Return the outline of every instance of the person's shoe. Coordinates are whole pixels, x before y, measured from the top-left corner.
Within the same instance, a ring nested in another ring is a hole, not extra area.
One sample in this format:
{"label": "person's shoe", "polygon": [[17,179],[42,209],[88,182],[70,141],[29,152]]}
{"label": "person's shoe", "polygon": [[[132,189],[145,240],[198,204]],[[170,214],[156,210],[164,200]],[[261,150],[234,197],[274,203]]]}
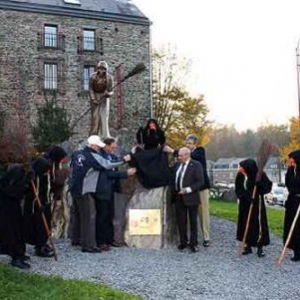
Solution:
{"label": "person's shoe", "polygon": [[47,249],[50,249],[48,248],[44,246],[45,247],[36,248],[35,250],[35,254],[40,257],[45,257],[47,258],[52,257],[54,256],[54,252],[53,252]]}
{"label": "person's shoe", "polygon": [[24,262],[30,260],[30,257],[26,255],[23,255],[20,259]]}
{"label": "person's shoe", "polygon": [[264,252],[262,247],[258,247],[257,252],[257,256],[260,257],[264,257],[266,255],[265,250]]}
{"label": "person's shoe", "polygon": [[177,246],[178,250],[182,250],[188,247],[187,246],[186,244],[180,244],[179,246],[178,244],[178,248]]}
{"label": "person's shoe", "polygon": [[111,249],[111,247],[110,246],[106,244],[101,244],[103,245],[99,245],[99,247],[101,250],[102,251],[110,251]]}
{"label": "person's shoe", "polygon": [[11,264],[12,266],[22,269],[29,269],[31,267],[30,264],[29,264],[25,262],[20,258],[16,259],[12,259]]}
{"label": "person's shoe", "polygon": [[97,247],[83,247],[81,251],[85,253],[100,253],[101,251],[101,249]]}
{"label": "person's shoe", "polygon": [[209,247],[210,245],[210,241],[208,240],[204,240],[203,243],[203,247]]}
{"label": "person's shoe", "polygon": [[197,246],[189,245],[189,247],[192,253],[194,253],[198,252],[198,247]]}
{"label": "person's shoe", "polygon": [[294,255],[291,259],[291,261],[295,262],[300,261],[300,254],[298,252],[294,252]]}
{"label": "person's shoe", "polygon": [[245,247],[242,253],[242,255],[247,255],[252,253],[252,248],[250,247]]}
{"label": "person's shoe", "polygon": [[53,252],[53,250],[52,246],[51,246],[47,244],[43,247],[45,247],[46,251],[51,252]]}
{"label": "person's shoe", "polygon": [[119,243],[114,241],[114,243],[113,241],[110,245],[113,247],[123,247],[124,245],[124,243]]}

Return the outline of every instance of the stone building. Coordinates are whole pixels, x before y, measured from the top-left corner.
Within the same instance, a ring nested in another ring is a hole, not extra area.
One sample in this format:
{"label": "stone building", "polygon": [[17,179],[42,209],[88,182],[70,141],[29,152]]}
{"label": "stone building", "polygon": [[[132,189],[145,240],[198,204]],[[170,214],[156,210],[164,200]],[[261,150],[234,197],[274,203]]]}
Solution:
{"label": "stone building", "polygon": [[[89,108],[88,87],[89,76],[94,70],[95,63],[101,60],[107,61],[111,72],[117,81],[125,75],[139,62],[143,62],[146,67],[146,71],[125,81],[121,86],[115,89],[114,95],[111,99],[110,125],[112,134],[118,135],[122,130],[130,133],[125,136],[133,138],[135,130],[151,113],[150,26],[150,20],[142,14],[137,7],[126,0],[0,0],[0,111],[5,109],[11,116],[22,115],[26,124],[33,123],[36,115],[36,108],[44,103],[46,98],[56,100],[58,104],[68,109],[74,122],[83,112]],[[75,129],[76,133],[75,140],[87,137],[90,121],[89,113],[77,123]]]}

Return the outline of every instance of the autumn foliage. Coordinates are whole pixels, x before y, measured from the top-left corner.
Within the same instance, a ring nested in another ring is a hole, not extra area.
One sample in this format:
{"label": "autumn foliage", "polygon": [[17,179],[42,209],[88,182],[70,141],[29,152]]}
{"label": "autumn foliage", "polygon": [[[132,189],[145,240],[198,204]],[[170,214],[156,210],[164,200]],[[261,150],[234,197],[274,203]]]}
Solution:
{"label": "autumn foliage", "polygon": [[193,133],[197,135],[200,143],[205,145],[208,141],[208,133],[211,123],[207,120],[208,108],[203,95],[191,96],[187,88],[189,68],[190,62],[183,58],[178,58],[175,52],[163,48],[155,51],[152,55],[153,89],[153,100],[154,114],[158,121],[161,127],[165,131],[167,138],[167,143],[175,147],[179,147],[183,144],[185,137],[189,134]]}

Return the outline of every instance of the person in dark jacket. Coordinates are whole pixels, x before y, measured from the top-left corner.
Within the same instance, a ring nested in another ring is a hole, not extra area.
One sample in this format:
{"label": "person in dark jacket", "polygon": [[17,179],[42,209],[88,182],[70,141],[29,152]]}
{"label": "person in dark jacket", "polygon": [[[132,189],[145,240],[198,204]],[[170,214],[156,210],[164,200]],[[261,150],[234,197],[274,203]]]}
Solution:
{"label": "person in dark jacket", "polygon": [[136,134],[136,137],[138,144],[143,145],[145,150],[159,147],[163,147],[165,143],[165,136],[164,132],[159,126],[156,119],[149,119],[145,127],[140,127]]}
{"label": "person in dark jacket", "polygon": [[[105,170],[99,171],[99,177],[97,185],[96,196],[97,221],[96,222],[96,234],[97,244],[100,249],[104,251],[109,251],[111,245],[115,246],[114,241],[114,229],[113,225],[114,209],[114,192],[116,192],[120,179],[125,179],[135,174],[137,169],[133,168],[130,168],[126,171],[119,171],[115,169],[111,170]],[[117,158],[114,154],[117,148],[117,144],[114,138],[110,138],[104,139],[105,147],[100,150],[99,154],[104,158],[112,162],[117,161]]]}
{"label": "person in dark jacket", "polygon": [[12,165],[0,180],[0,253],[12,256],[11,265],[23,269],[27,269],[31,267],[26,261],[30,259],[30,258],[24,254],[26,249],[23,232],[23,219],[21,207],[21,202],[24,197],[29,185],[29,181],[26,175],[25,168],[21,165]]}
{"label": "person in dark jacket", "polygon": [[[192,252],[196,252],[198,244],[197,231],[198,233],[197,224],[197,216],[198,206],[200,203],[200,196],[199,191],[204,183],[203,169],[200,163],[190,158],[190,150],[185,147],[179,150],[178,156],[180,163],[174,164],[175,178],[174,182],[176,213],[180,239],[180,243],[177,249],[182,250],[189,247]],[[187,233],[187,221],[189,216],[190,234],[189,239]]]}
{"label": "person in dark jacket", "polygon": [[[256,182],[258,168],[254,159],[247,159],[240,162],[240,168],[237,174],[235,182],[235,190],[237,197],[239,200],[238,221],[237,226],[237,240],[243,241],[250,205],[253,203],[253,208],[250,220],[248,233],[246,239],[246,245],[242,254],[245,255],[252,253],[252,247],[257,247],[257,253],[258,257],[266,256],[262,246],[266,246],[270,244],[268,224],[264,199],[264,195],[272,190],[272,183],[263,171],[260,181]],[[252,199],[255,184],[257,189],[254,199]]]}
{"label": "person in dark jacket", "polygon": [[[285,244],[298,208],[300,204],[300,150],[295,150],[288,155],[289,159],[287,172],[285,178],[285,184],[289,192],[287,200],[285,203],[284,232],[283,235],[283,240],[284,244]],[[295,255],[290,259],[293,261],[300,261],[300,219],[299,217],[295,225],[291,239],[288,245],[288,248],[292,249]]]}
{"label": "person in dark jacket", "polygon": [[[198,139],[196,135],[190,133],[185,140],[186,147],[191,150],[191,159],[199,162],[202,166],[204,174],[204,183],[200,190],[200,204],[198,208],[198,212],[200,224],[200,228],[202,233],[203,239],[203,247],[210,247],[210,224],[209,201],[209,196],[210,182],[207,171],[207,167],[205,151],[204,147],[200,146],[197,146]],[[175,150],[168,146],[164,146],[164,152],[170,153],[174,155],[174,157],[178,157],[178,150]]]}
{"label": "person in dark jacket", "polygon": [[31,170],[33,173],[33,179],[42,207],[40,209],[35,199],[36,197],[32,185],[25,197],[24,208],[25,234],[26,242],[35,246],[35,255],[43,257],[50,257],[54,255],[53,249],[47,244],[48,236],[43,221],[42,213],[44,214],[49,228],[51,228],[51,200],[50,196],[51,184],[51,175],[52,165],[50,161],[44,157],[40,156],[33,159],[31,163]]}
{"label": "person in dark jacket", "polygon": [[74,152],[71,159],[71,171],[70,190],[73,202],[71,209],[71,216],[69,230],[69,235],[73,245],[81,245],[83,253],[84,252],[96,253],[101,251],[101,249],[97,247],[96,238],[96,209],[95,204],[97,187],[99,176],[99,171],[106,169],[112,169],[119,166],[129,159],[126,155],[123,160],[116,162],[111,162],[99,155],[98,151],[106,145],[101,140],[99,136],[93,135],[88,138],[88,145],[82,150]]}

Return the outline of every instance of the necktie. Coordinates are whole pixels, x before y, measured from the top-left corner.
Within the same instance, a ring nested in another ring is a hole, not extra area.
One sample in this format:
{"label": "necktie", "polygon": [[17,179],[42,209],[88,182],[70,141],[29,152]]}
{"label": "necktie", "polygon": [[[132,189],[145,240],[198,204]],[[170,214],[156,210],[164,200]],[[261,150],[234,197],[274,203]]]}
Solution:
{"label": "necktie", "polygon": [[183,162],[181,165],[181,168],[178,175],[176,189],[177,187],[177,191],[180,191],[181,189],[180,183],[181,183],[182,178],[185,165]]}

